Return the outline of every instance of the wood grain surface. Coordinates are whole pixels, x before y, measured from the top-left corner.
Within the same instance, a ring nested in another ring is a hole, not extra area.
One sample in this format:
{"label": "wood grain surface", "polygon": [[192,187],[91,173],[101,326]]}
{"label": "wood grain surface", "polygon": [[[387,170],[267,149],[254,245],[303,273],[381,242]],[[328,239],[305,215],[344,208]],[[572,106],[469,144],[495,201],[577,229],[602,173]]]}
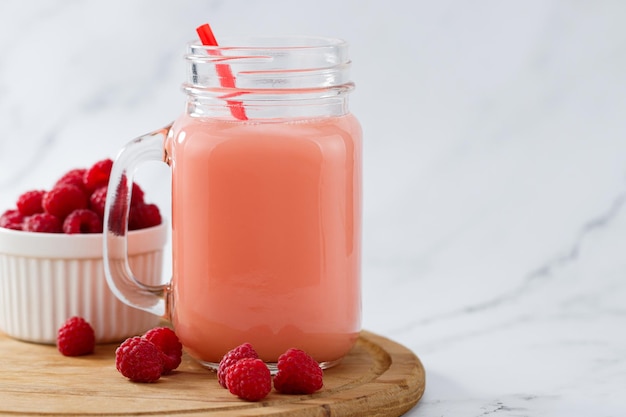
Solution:
{"label": "wood grain surface", "polygon": [[273,390],[262,402],[248,402],[240,400],[219,386],[214,372],[204,369],[185,355],[178,370],[151,384],[131,383],[115,370],[114,352],[117,345],[98,345],[94,354],[81,357],[64,357],[52,346],[32,344],[14,340],[0,333],[0,415],[15,415],[115,416],[120,415],[157,415],[276,416],[310,417],[315,416],[399,416],[412,408],[420,399],[425,389],[425,371],[418,357],[402,345],[367,331],[363,331],[356,345],[340,364],[324,372],[324,388],[313,395],[282,395]]}

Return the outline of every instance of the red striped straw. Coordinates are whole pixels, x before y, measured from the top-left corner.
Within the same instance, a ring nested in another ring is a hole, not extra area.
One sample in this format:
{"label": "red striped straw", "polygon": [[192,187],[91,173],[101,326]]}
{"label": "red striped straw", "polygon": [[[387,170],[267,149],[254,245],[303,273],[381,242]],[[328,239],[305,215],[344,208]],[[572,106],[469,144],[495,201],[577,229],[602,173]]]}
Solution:
{"label": "red striped straw", "polygon": [[[226,64],[216,64],[216,70],[222,87],[227,88],[236,88],[235,83],[235,78],[232,73],[230,66]],[[203,45],[208,46],[219,46],[209,24],[205,23],[196,29],[198,35]],[[233,101],[227,100],[232,116],[239,120],[248,120],[245,110],[241,101]],[[210,51],[208,52],[214,55],[220,55],[219,51]]]}

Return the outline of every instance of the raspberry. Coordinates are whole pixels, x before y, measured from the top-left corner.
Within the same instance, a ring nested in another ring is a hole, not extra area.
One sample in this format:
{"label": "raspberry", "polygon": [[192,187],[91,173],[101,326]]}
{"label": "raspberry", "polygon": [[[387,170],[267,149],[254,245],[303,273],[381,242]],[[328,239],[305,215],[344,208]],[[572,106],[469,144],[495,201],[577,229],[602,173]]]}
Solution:
{"label": "raspberry", "polygon": [[55,216],[51,214],[47,213],[38,213],[31,216],[25,218],[21,228],[25,231],[31,232],[52,233],[62,233],[62,228],[60,220]]}
{"label": "raspberry", "polygon": [[64,184],[69,184],[74,185],[78,187],[82,190],[85,190],[84,181],[83,183],[83,178],[87,170],[83,168],[76,168],[78,169],[73,169],[64,174],[54,185],[54,187]]}
{"label": "raspberry", "polygon": [[163,365],[162,355],[159,349],[151,342],[141,337],[136,336],[126,339],[116,350],[116,369],[124,376],[135,382],[155,382],[161,377]]}
{"label": "raspberry", "polygon": [[128,226],[129,230],[135,230],[147,228],[161,224],[162,219],[158,207],[154,204],[140,204],[131,207],[129,215],[129,224]]}
{"label": "raspberry", "polygon": [[105,205],[107,193],[107,186],[102,186],[94,191],[91,195],[89,199],[89,208],[97,214],[102,220],[104,217]]}
{"label": "raspberry", "polygon": [[160,327],[149,330],[143,337],[151,342],[162,352],[163,366],[163,374],[169,373],[180,365],[182,357],[182,345],[174,331],[166,327]]}
{"label": "raspberry", "polygon": [[33,214],[40,213],[44,211],[42,205],[42,199],[45,192],[44,190],[31,190],[33,191],[28,191],[19,196],[17,200],[17,208],[23,216],[29,216]]}
{"label": "raspberry", "polygon": [[71,234],[102,233],[103,229],[102,220],[95,212],[88,209],[77,209],[70,213],[65,219],[63,223],[63,232],[67,234]]}
{"label": "raspberry", "polygon": [[279,357],[277,365],[278,371],[274,378],[274,387],[278,391],[285,394],[311,394],[320,389],[323,385],[323,373],[318,363],[304,351],[293,348],[288,350]]}
{"label": "raspberry", "polygon": [[226,379],[226,374],[229,368],[240,360],[245,358],[249,358],[258,359],[258,353],[254,349],[250,343],[244,343],[226,353],[221,360],[218,367],[218,382],[222,387],[227,388]]}
{"label": "raspberry", "polygon": [[144,204],[144,192],[141,188],[137,183],[133,183],[132,189],[131,200],[131,206],[135,206],[139,205]]}
{"label": "raspberry", "polygon": [[68,184],[61,184],[46,193],[43,197],[43,207],[46,212],[56,216],[61,219],[63,219],[74,210],[79,209],[83,209],[87,207],[87,197],[79,187]]}
{"label": "raspberry", "polygon": [[110,175],[113,163],[112,159],[105,159],[95,163],[95,164],[86,171],[83,177],[83,181],[85,188],[89,191],[93,191],[99,187],[107,185],[109,180]]}
{"label": "raspberry", "polygon": [[253,358],[243,358],[228,368],[226,375],[226,381],[229,391],[240,398],[250,401],[258,401],[266,397],[271,390],[271,375],[269,369],[261,359]]}
{"label": "raspberry", "polygon": [[0,227],[16,230],[22,230],[22,224],[25,217],[18,211],[20,210],[6,210],[0,217]]}
{"label": "raspberry", "polygon": [[[91,195],[89,201],[89,208],[95,212],[103,219],[104,215],[107,192],[108,186],[102,186],[94,191]],[[133,182],[131,202],[131,206],[135,206],[144,204],[144,193],[140,186]]]}
{"label": "raspberry", "polygon": [[90,324],[81,317],[76,316],[69,319],[59,328],[57,336],[57,348],[64,356],[79,356],[89,354],[93,352],[95,347],[95,334],[93,329]]}

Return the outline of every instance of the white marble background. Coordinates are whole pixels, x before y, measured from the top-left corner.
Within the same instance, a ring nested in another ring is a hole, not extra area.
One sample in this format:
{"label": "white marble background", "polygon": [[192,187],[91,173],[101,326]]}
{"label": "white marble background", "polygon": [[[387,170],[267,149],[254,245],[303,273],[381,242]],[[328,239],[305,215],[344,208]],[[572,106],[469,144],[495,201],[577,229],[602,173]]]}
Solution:
{"label": "white marble background", "polygon": [[[427,392],[409,416],[626,416],[626,2],[581,0],[482,1],[320,0],[314,1],[270,0],[5,1],[0,2],[0,208],[12,206],[19,193],[31,188],[46,188],[65,170],[111,156],[130,139],[167,123],[182,111],[183,48],[199,24],[209,20],[218,36],[241,34],[314,34],[342,37],[352,43],[353,77],[358,87],[352,98],[352,109],[359,117],[365,130],[364,285],[364,327],[408,346],[422,359],[427,371]],[[167,171],[156,167],[140,180],[151,200],[168,205]]]}

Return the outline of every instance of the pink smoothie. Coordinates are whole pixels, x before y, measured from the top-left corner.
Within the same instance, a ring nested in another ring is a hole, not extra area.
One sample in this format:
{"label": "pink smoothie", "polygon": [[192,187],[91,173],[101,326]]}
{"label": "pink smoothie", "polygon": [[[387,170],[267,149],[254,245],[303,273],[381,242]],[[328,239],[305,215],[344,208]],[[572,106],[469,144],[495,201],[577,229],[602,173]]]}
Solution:
{"label": "pink smoothie", "polygon": [[265,361],[272,362],[289,347],[304,349],[319,362],[335,362],[348,352],[356,340],[360,329],[361,129],[352,115],[294,122],[248,122],[182,117],[173,128],[177,135],[167,147],[173,159],[172,210],[174,260],[171,292],[172,320],[178,335],[189,353],[197,359],[207,362],[219,362],[224,353],[243,342],[250,342]]}

